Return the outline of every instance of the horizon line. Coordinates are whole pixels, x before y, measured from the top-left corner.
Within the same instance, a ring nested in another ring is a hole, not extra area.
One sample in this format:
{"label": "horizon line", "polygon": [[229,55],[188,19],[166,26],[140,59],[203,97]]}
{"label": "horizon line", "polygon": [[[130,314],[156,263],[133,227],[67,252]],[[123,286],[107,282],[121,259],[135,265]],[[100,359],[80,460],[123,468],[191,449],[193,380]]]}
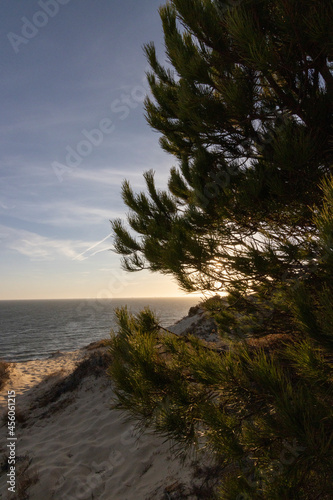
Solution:
{"label": "horizon line", "polygon": [[156,299],[172,299],[191,298],[196,296],[200,296],[203,294],[195,294],[193,291],[193,295],[171,296],[163,296],[157,297],[159,296],[125,297],[106,297],[102,298],[94,297],[69,297],[71,298],[66,297],[62,298],[63,297],[53,298],[18,298],[0,299],[0,302],[9,301],[39,301],[62,300],[125,300]]}

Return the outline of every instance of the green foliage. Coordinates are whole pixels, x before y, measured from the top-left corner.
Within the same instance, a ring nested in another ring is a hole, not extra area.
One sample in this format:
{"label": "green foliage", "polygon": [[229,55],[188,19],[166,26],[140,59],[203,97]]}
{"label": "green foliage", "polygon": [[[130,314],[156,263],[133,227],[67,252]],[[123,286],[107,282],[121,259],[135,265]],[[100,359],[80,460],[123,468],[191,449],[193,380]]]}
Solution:
{"label": "green foliage", "polygon": [[152,97],[145,100],[147,122],[161,134],[160,146],[175,157],[178,165],[171,169],[167,190],[156,189],[153,172],[145,173],[146,193],[135,194],[126,180],[123,186],[123,199],[129,209],[128,226],[119,220],[113,221],[116,251],[123,255],[123,266],[131,272],[145,268],[174,276],[185,291],[229,292],[226,298],[211,297],[203,306],[216,322],[225,348],[212,347],[189,335],[182,337],[161,330],[149,309],[133,317],[125,308],[117,311],[119,331],[111,340],[112,363],[109,371],[115,387],[115,405],[137,420],[140,429],[150,426],[177,444],[181,453],[193,448],[210,452],[220,469],[220,499],[269,499],[330,500],[333,489],[333,368],[332,364],[333,334],[333,179],[332,175],[333,85],[333,39],[332,35],[333,3],[325,0],[234,0],[171,0],[160,8],[168,67],[160,65],[152,42],[144,48],[151,68],[147,75]]}
{"label": "green foliage", "polygon": [[[281,281],[281,276],[293,278],[307,266],[304,256],[307,234],[316,231],[311,209],[322,200],[319,184],[332,169],[332,118],[333,114],[332,35],[329,20],[333,16],[332,5],[326,1],[287,2],[283,0],[254,1],[173,0],[160,8],[167,57],[171,67],[165,68],[158,62],[154,45],[150,43],[144,48],[151,68],[147,75],[153,98],[146,98],[146,115],[148,123],[161,134],[161,146],[178,159],[178,168],[172,167],[167,191],[156,190],[152,171],[146,173],[147,194],[134,195],[127,181],[123,187],[123,198],[130,211],[128,218],[129,230],[119,220],[113,223],[116,250],[124,256],[124,268],[132,271],[144,268],[173,275],[183,289],[216,291],[236,286],[249,290],[258,285]],[[137,240],[131,230],[140,235]]]}
{"label": "green foliage", "polygon": [[111,347],[112,362],[109,371],[115,386],[115,406],[131,415],[142,429],[149,425],[162,435],[175,441],[181,453],[193,446],[198,450],[208,450],[215,456],[223,471],[221,498],[239,498],[234,494],[248,493],[249,497],[262,499],[295,498],[314,499],[314,484],[322,493],[322,499],[330,493],[333,462],[332,451],[333,430],[332,393],[333,369],[332,360],[325,348],[315,348],[311,339],[301,341],[291,340],[278,350],[252,348],[243,342],[226,351],[213,349],[191,336],[185,339],[159,329],[152,313],[147,310],[134,317],[124,308],[116,312],[119,328],[118,333],[112,338]]}
{"label": "green foliage", "polygon": [[312,261],[308,255],[308,268],[301,278],[282,282],[280,287],[268,293],[265,286],[257,288],[256,292],[245,297],[235,286],[232,293],[221,299],[216,295],[201,305],[215,320],[222,338],[229,338],[229,347],[220,348],[208,345],[192,336],[181,337],[160,329],[157,320],[148,309],[134,317],[125,308],[117,311],[119,330],[111,342],[112,363],[109,370],[115,386],[115,406],[124,410],[138,422],[139,428],[152,427],[157,432],[175,442],[181,454],[194,447],[198,452],[207,451],[216,459],[220,473],[220,498],[272,499],[295,498],[302,500],[329,499],[332,491],[333,453],[333,378],[332,349],[333,328],[331,256],[330,236],[333,228],[332,206],[333,178],[324,183],[321,207],[315,210],[313,217],[318,230],[316,237],[311,236],[304,247],[311,255],[316,245],[318,258]]}

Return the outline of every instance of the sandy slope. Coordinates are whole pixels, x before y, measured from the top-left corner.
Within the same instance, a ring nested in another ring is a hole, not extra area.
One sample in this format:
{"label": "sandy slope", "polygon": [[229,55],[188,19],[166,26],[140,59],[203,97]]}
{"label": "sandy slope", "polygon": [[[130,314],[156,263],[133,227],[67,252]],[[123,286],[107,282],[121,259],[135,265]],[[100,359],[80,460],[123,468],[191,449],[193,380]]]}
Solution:
{"label": "sandy slope", "polygon": [[[97,377],[91,376],[83,379],[80,385],[75,391],[63,395],[57,403],[59,409],[47,407],[29,410],[32,401],[74,368],[75,362],[87,354],[83,349],[72,353],[64,353],[48,360],[17,363],[12,373],[12,377],[2,393],[2,412],[6,411],[4,393],[13,389],[17,392],[17,410],[28,419],[24,424],[18,424],[16,454],[20,457],[28,455],[32,460],[28,469],[31,473],[37,469],[39,477],[38,482],[29,488],[30,498],[34,500],[61,499],[65,500],[78,499],[100,499],[131,500],[168,498],[166,491],[176,487],[178,483],[188,482],[192,472],[188,462],[184,467],[177,459],[171,458],[170,446],[152,434],[147,433],[139,438],[132,423],[126,422],[124,416],[117,411],[109,409],[112,396],[112,389],[107,376]],[[0,498],[14,498],[14,494],[7,492],[6,473],[2,472],[0,479]],[[6,451],[7,428],[3,425],[0,430],[1,456]],[[57,373],[61,368],[63,371],[51,377],[36,388],[36,384],[47,374]]]}
{"label": "sandy slope", "polygon": [[[39,480],[27,489],[31,500],[72,500],[76,499],[125,500],[151,500],[180,498],[179,491],[187,492],[186,499],[200,498],[189,493],[196,473],[189,460],[184,464],[171,453],[170,444],[148,432],[139,437],[132,422],[126,421],[124,415],[110,407],[113,392],[109,379],[104,373],[97,378],[91,375],[83,378],[75,390],[64,393],[57,401],[42,407],[35,403],[52,388],[54,394],[56,383],[63,380],[72,373],[79,362],[95,353],[106,352],[105,348],[90,350],[84,348],[70,353],[57,353],[48,359],[12,364],[10,379],[0,394],[0,414],[7,414],[7,390],[16,390],[16,408],[18,420],[16,434],[16,468],[26,469],[30,477],[37,471]],[[201,310],[196,310],[191,316],[185,318],[172,328],[176,334],[185,334],[199,324],[198,334],[211,341],[215,335],[210,322],[203,321]],[[7,462],[6,456],[8,439],[7,421],[0,420],[0,451],[1,465]],[[15,500],[15,495],[8,492],[7,471],[0,470],[0,498]],[[23,483],[24,475],[21,471],[16,478],[16,492],[19,482]]]}
{"label": "sandy slope", "polygon": [[[11,363],[10,381],[0,394],[0,409],[7,405],[7,399],[6,395],[8,390],[15,390],[17,396],[25,396],[19,398],[22,404],[29,398],[33,397],[37,385],[47,376],[56,372],[61,372],[58,374],[64,376],[72,371],[79,360],[83,358],[86,353],[83,349],[72,352],[60,353],[55,353],[51,358],[47,359],[15,363]],[[43,391],[43,385],[39,388]]]}

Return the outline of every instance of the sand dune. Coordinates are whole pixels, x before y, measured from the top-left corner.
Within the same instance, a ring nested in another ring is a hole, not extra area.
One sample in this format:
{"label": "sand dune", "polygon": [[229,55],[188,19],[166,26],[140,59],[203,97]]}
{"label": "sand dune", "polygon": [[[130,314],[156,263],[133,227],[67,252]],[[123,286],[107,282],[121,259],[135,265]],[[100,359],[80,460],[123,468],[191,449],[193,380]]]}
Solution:
{"label": "sand dune", "polygon": [[[78,371],[86,363],[91,363],[98,356],[108,356],[106,347],[89,347],[68,353],[57,353],[48,359],[12,364],[10,379],[0,394],[0,406],[2,414],[7,414],[7,390],[15,390],[16,396],[17,427],[16,432],[16,489],[26,490],[29,496],[20,496],[34,500],[69,500],[80,499],[121,500],[196,499],[201,497],[193,492],[200,482],[199,463],[188,459],[184,463],[173,454],[170,443],[148,431],[139,437],[133,422],[127,421],[125,415],[111,408],[113,393],[110,381],[103,369],[99,370],[87,368],[86,372]],[[8,492],[7,476],[5,468],[8,437],[7,421],[0,429],[0,440],[2,460],[2,471],[0,477],[0,498],[16,499],[13,493]],[[189,327],[193,327],[199,318],[201,336],[203,331],[202,311],[198,317],[185,318],[175,326],[175,333],[186,333]],[[212,326],[208,320],[206,327],[207,332]]]}
{"label": "sand dune", "polygon": [[[148,431],[139,437],[133,422],[127,421],[125,414],[111,408],[113,393],[110,381],[100,363],[109,363],[107,349],[96,344],[70,353],[56,353],[48,359],[11,364],[10,379],[0,394],[0,412],[7,416],[7,390],[14,390],[16,395],[17,426],[16,431],[16,495],[19,490],[20,498],[29,498],[33,500],[72,500],[76,499],[125,500],[149,500],[186,498],[191,499],[201,498],[193,492],[200,482],[199,464],[189,459],[183,463],[172,452],[170,443]],[[13,499],[17,496],[8,491],[7,474],[8,437],[7,418],[0,420],[0,454],[1,458],[0,487],[0,499]],[[205,323],[200,310],[182,320],[172,329],[181,335],[199,324],[198,335],[210,340],[212,325],[210,319]]]}
{"label": "sand dune", "polygon": [[[140,437],[135,430],[133,423],[126,422],[125,417],[118,411],[109,409],[112,396],[112,388],[107,376],[86,376],[76,389],[63,394],[57,401],[41,407],[37,403],[39,398],[58,382],[74,370],[75,364],[87,355],[87,351],[83,349],[71,353],[64,353],[47,360],[17,363],[12,370],[11,378],[1,395],[2,412],[6,413],[6,398],[7,390],[15,390],[18,416],[20,420],[26,420],[17,427],[16,465],[30,461],[27,471],[32,475],[37,470],[39,480],[28,489],[31,499],[61,499],[65,500],[78,499],[115,499],[132,500],[164,498],[176,498],[169,491],[180,489],[180,483],[189,483],[193,471],[188,461],[185,465],[171,455],[169,443],[163,443],[162,439],[148,432]],[[0,476],[0,498],[14,498],[13,493],[8,493],[5,470]],[[6,452],[7,428],[4,424],[0,429],[1,455]],[[42,382],[47,374],[48,378]]]}

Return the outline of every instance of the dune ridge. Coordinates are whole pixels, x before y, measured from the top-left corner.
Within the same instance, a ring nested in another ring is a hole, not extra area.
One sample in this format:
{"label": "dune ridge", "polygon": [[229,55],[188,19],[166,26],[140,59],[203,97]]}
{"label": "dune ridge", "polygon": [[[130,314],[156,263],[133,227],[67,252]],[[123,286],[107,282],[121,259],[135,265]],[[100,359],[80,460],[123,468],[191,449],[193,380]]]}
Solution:
{"label": "dune ridge", "polygon": [[[199,498],[194,492],[198,487],[200,464],[189,457],[185,462],[174,456],[170,443],[148,431],[140,436],[133,422],[127,421],[126,415],[109,407],[114,391],[104,369],[96,369],[99,363],[106,364],[107,348],[98,343],[73,352],[56,353],[47,359],[16,363],[12,363],[9,380],[0,394],[0,407],[2,415],[7,415],[7,390],[15,390],[17,419],[16,471],[21,468],[18,476],[32,475],[36,480],[26,488],[27,496],[21,498],[66,500],[83,499],[145,500],[186,498],[191,499]],[[7,489],[6,460],[7,421],[2,418],[0,430],[1,457],[0,498],[17,498]],[[185,329],[190,325],[187,317],[177,324],[176,331],[182,333],[182,321]],[[20,477],[16,477],[16,492],[19,487]],[[200,327],[202,331],[202,315],[200,311]],[[193,327],[193,315],[190,322]]]}

